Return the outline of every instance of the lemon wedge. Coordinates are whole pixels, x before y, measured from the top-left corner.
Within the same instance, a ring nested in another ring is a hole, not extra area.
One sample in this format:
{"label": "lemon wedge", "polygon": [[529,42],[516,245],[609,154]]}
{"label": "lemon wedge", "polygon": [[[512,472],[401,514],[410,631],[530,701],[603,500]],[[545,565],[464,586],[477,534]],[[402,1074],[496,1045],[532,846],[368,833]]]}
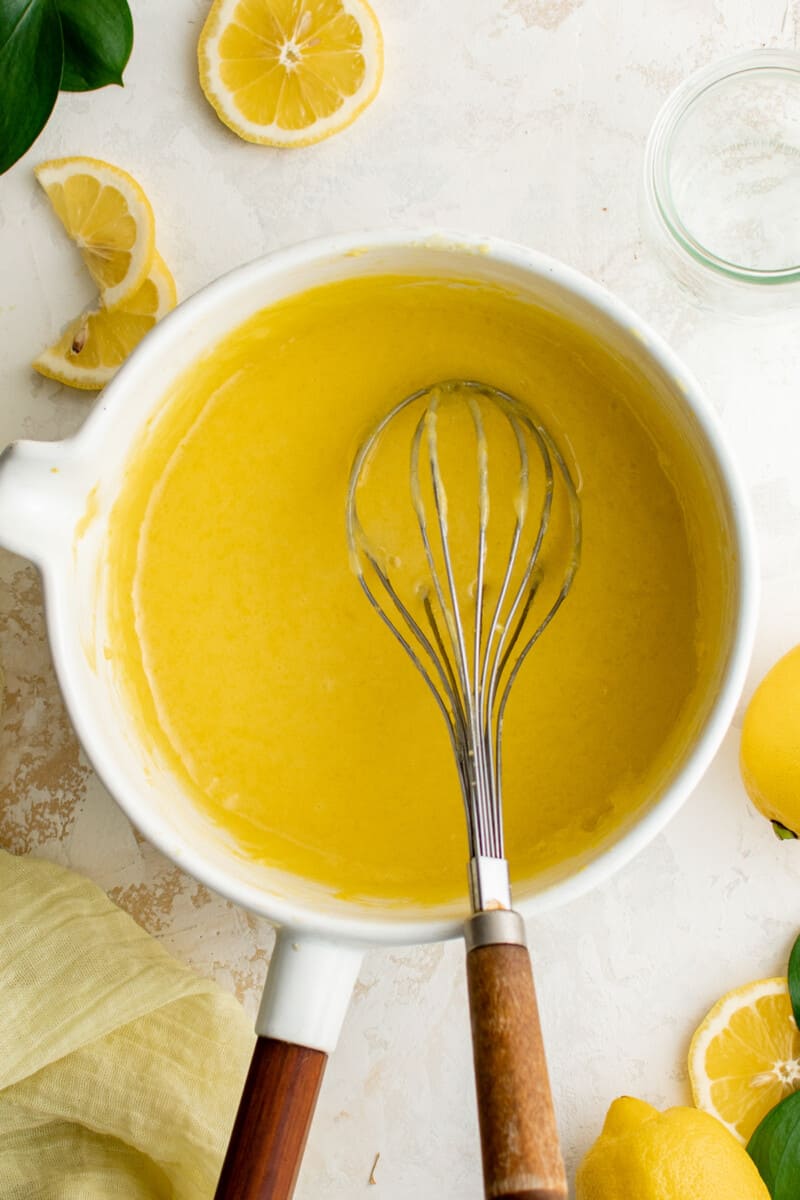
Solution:
{"label": "lemon wedge", "polygon": [[280,147],[306,146],[324,139],[350,125],[378,93],[383,71],[383,42],[377,19],[365,0],[215,0],[200,36],[198,56],[201,87],[222,121],[245,140]]}
{"label": "lemon wedge", "polygon": [[44,163],[35,168],[35,174],[68,234],[78,247],[86,265],[99,290],[104,308],[109,311],[127,302],[142,286],[150,272],[155,246],[155,222],[152,208],[142,188],[128,173],[111,164],[87,157],[70,157]]}
{"label": "lemon wedge", "polygon": [[785,977],[752,982],[723,996],[710,1011],[695,1033],[690,1046],[688,1068],[696,1106],[715,1116],[742,1141],[747,1141],[761,1120],[782,1098],[800,1088],[800,1033],[795,1023]]}
{"label": "lemon wedge", "polygon": [[150,273],[134,295],[123,305],[109,311],[103,306],[87,311],[70,324],[60,338],[33,363],[34,368],[43,375],[80,389],[99,390],[110,380],[125,359],[144,336],[176,304],[176,291],[173,277],[160,255],[156,251]]}

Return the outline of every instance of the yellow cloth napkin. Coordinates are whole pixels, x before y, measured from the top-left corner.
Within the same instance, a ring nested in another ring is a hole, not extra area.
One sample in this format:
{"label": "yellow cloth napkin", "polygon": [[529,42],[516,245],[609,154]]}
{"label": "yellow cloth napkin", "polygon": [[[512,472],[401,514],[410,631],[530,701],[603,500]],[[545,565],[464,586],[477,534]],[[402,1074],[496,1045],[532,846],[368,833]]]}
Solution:
{"label": "yellow cloth napkin", "polygon": [[199,1200],[212,1197],[253,1045],[253,1028],[236,1000],[173,959],[91,882],[52,863],[0,853],[0,1197],[4,1200]]}

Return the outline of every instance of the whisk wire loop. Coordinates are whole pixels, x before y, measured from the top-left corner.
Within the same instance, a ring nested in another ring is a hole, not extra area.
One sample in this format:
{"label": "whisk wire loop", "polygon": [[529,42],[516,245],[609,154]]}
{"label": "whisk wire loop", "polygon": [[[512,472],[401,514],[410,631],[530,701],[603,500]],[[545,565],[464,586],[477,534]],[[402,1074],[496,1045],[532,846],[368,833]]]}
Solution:
{"label": "whisk wire loop", "polygon": [[[563,603],[573,583],[581,552],[580,505],[576,487],[561,451],[541,421],[509,394],[479,382],[451,380],[414,392],[388,413],[357,453],[351,474],[347,500],[347,533],[353,565],[367,598],[402,646],[430,689],[445,720],[457,765],[467,819],[470,855],[473,861],[504,859],[502,808],[502,732],[510,692],[524,661]],[[384,555],[365,529],[359,510],[360,491],[376,450],[391,421],[415,405],[422,409],[411,434],[409,465],[410,497],[429,578],[405,590],[390,578],[392,557]],[[468,590],[471,611],[460,594],[450,537],[449,502],[439,446],[439,418],[445,404],[461,403],[471,418],[476,450],[477,488],[477,536],[473,582]],[[516,450],[514,512],[507,557],[493,603],[487,607],[488,529],[493,517],[488,419],[497,427],[497,415],[502,416]],[[552,533],[557,496],[562,528],[567,531],[566,560],[560,567],[561,583],[543,615],[532,616],[547,577],[547,595],[551,594],[550,562],[546,573],[541,566],[545,545]],[[533,504],[531,452],[540,462],[541,500]],[[420,604],[423,613],[418,621],[412,610]],[[435,518],[429,520],[431,502]]]}

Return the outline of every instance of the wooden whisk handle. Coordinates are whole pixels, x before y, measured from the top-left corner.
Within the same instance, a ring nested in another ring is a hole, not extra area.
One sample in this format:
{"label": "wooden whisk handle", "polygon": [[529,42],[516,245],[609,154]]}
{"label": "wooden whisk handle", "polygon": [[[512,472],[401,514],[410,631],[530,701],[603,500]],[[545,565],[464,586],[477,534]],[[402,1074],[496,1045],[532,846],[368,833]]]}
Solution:
{"label": "wooden whisk handle", "polygon": [[477,914],[466,923],[467,970],[478,1109],[482,1151],[486,1200],[567,1200],[567,1187],[549,1082],[529,954],[524,942],[524,927],[517,913],[498,911]]}

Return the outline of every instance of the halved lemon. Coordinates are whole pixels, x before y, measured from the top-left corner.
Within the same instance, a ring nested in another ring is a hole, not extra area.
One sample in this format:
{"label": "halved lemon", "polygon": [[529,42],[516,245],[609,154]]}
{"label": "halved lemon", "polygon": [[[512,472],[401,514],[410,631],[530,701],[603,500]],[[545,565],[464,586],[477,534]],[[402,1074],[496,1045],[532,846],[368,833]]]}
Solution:
{"label": "halved lemon", "polygon": [[176,291],[173,277],[160,255],[156,251],[150,274],[134,295],[123,305],[110,312],[103,306],[85,312],[68,326],[63,335],[32,364],[43,375],[80,389],[99,390],[110,380],[125,359],[144,336],[176,304]]}
{"label": "halved lemon", "polygon": [[795,1022],[785,977],[755,981],[723,996],[710,1011],[693,1036],[689,1053],[688,1069],[696,1106],[714,1115],[742,1141],[747,1141],[763,1117],[785,1096],[800,1089],[800,1033]]}
{"label": "halved lemon", "polygon": [[306,146],[322,140],[348,126],[377,95],[383,72],[383,42],[377,19],[365,0],[215,0],[201,34],[198,53],[201,87],[222,121],[245,140],[280,147]]}
{"label": "halved lemon", "polygon": [[87,157],[71,157],[42,163],[34,171],[68,234],[78,247],[89,271],[99,288],[104,307],[109,311],[127,302],[140,288],[150,272],[155,246],[155,221],[151,205],[139,184],[126,172],[111,164]]}

